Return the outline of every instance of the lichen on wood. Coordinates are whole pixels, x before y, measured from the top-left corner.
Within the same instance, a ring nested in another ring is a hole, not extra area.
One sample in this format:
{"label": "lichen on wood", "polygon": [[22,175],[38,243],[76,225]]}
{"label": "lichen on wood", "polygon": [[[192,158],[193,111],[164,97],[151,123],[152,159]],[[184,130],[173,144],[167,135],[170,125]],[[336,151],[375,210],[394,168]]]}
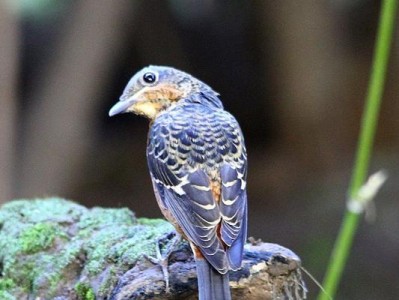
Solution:
{"label": "lichen on wood", "polygon": [[[173,237],[173,228],[167,221],[155,219],[136,218],[133,212],[125,208],[87,208],[71,201],[58,198],[17,200],[4,204],[0,210],[0,299],[72,299],[83,300],[106,299],[163,299],[167,298],[196,299],[197,289],[195,266],[191,252],[186,242],[181,242],[171,256],[169,262],[171,292],[167,296],[161,268],[151,263],[145,256],[156,256],[155,249],[157,240],[161,240],[161,247],[165,249]],[[291,299],[303,299],[306,293],[300,274],[300,259],[289,250],[278,245],[263,243],[246,244],[243,268],[237,272],[232,272],[230,284],[233,292],[233,298],[254,299],[261,295],[262,299],[283,299],[284,295],[293,295]]]}

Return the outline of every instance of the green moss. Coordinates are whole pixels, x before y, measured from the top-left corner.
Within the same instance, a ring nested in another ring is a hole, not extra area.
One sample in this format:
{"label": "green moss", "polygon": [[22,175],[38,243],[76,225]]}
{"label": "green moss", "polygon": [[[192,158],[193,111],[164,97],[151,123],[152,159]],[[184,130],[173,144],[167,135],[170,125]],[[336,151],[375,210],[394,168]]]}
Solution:
{"label": "green moss", "polygon": [[81,215],[87,212],[87,208],[84,207],[71,201],[59,198],[48,198],[44,199],[15,200],[2,205],[0,213],[0,223],[3,223],[5,219],[7,223],[12,222],[28,223],[32,224],[51,221],[59,223],[62,222],[73,222],[79,219]]}
{"label": "green moss", "polygon": [[171,226],[173,225],[169,225],[171,224],[162,219],[156,219],[142,218],[138,218],[137,220],[138,224],[151,226],[155,227],[160,226]]}
{"label": "green moss", "polygon": [[[118,209],[108,208],[96,208],[88,209],[75,203],[66,200],[55,198],[50,199],[18,200],[5,204],[0,210],[0,263],[2,270],[0,284],[0,299],[9,299],[8,294],[18,299],[26,298],[30,295],[42,299],[51,299],[68,291],[74,290],[79,295],[80,299],[94,299],[95,292],[91,287],[96,287],[95,291],[98,297],[108,298],[117,281],[117,276],[129,270],[145,253],[154,257],[157,239],[174,229],[169,223],[163,220],[137,219],[131,211],[125,208]],[[86,282],[83,286],[75,282]]]}
{"label": "green moss", "polygon": [[119,226],[117,225],[131,226],[135,224],[136,220],[133,212],[126,208],[114,209],[116,208],[106,208],[94,207],[80,218],[79,223],[79,229],[83,230],[86,229],[92,230],[99,229],[110,226]]}
{"label": "green moss", "polygon": [[48,223],[38,223],[28,228],[21,233],[20,239],[22,251],[26,253],[35,253],[42,250],[46,249],[52,245],[55,237],[58,232],[58,230],[55,225]]}
{"label": "green moss", "polygon": [[91,287],[84,283],[79,283],[75,285],[75,291],[79,300],[95,300],[95,296],[94,292]]}
{"label": "green moss", "polygon": [[3,280],[10,280],[15,283],[15,287],[10,287],[8,292],[14,295],[21,293],[29,293],[36,294],[48,289],[47,295],[56,292],[56,288],[63,275],[62,271],[72,258],[69,252],[65,255],[65,249],[68,244],[67,233],[69,226],[79,219],[80,215],[88,209],[72,202],[56,198],[49,199],[21,200],[9,202],[2,206],[0,210],[0,262],[2,269]]}
{"label": "green moss", "polygon": [[4,291],[9,289],[15,286],[15,285],[12,279],[6,278],[0,278],[0,291]]}
{"label": "green moss", "polygon": [[16,300],[16,298],[8,291],[15,287],[15,284],[12,279],[6,278],[0,278],[0,299],[5,300]]}
{"label": "green moss", "polygon": [[105,298],[109,292],[117,283],[118,282],[117,271],[121,271],[120,269],[115,266],[111,266],[111,267],[106,270],[106,271],[102,273],[102,275],[104,279],[99,287],[97,292],[98,296]]}
{"label": "green moss", "polygon": [[0,299],[3,300],[17,300],[17,298],[10,293],[6,291],[1,291],[0,289]]}
{"label": "green moss", "polygon": [[[23,252],[20,245],[16,239],[14,242],[10,242],[8,248],[2,248],[0,251],[1,256],[3,256],[3,262],[2,260],[3,268],[2,272],[5,280],[9,279],[13,281],[15,285],[28,292],[30,290],[32,283],[32,279],[35,275],[35,265],[33,261],[29,259],[23,257]],[[4,240],[0,238],[0,240]],[[8,238],[5,240],[9,240]]]}
{"label": "green moss", "polygon": [[87,291],[85,296],[86,296],[85,300],[95,300],[95,296],[94,291],[90,289],[90,290]]}

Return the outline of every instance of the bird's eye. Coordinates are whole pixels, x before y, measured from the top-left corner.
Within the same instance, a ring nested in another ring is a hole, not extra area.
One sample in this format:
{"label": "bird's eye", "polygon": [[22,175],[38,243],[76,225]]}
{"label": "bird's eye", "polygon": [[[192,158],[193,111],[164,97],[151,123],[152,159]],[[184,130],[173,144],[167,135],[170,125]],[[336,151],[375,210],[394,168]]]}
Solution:
{"label": "bird's eye", "polygon": [[155,73],[151,72],[146,72],[143,76],[142,78],[144,82],[144,83],[149,84],[153,84],[157,79],[157,75]]}

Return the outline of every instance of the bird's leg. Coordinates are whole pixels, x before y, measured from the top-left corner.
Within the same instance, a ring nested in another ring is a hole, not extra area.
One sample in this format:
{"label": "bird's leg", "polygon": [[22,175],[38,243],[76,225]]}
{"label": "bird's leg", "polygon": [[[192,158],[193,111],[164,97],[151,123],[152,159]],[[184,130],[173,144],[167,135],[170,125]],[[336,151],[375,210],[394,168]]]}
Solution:
{"label": "bird's leg", "polygon": [[[165,282],[165,287],[166,293],[170,292],[169,282],[168,263],[169,257],[175,249],[177,245],[182,239],[180,234],[174,231],[169,233],[168,233],[161,237],[157,239],[156,244],[156,257],[152,257],[144,253],[144,257],[153,263],[160,266],[162,270]],[[169,242],[167,243],[164,251],[161,251],[161,245],[166,238]],[[175,235],[171,240],[170,235]]]}

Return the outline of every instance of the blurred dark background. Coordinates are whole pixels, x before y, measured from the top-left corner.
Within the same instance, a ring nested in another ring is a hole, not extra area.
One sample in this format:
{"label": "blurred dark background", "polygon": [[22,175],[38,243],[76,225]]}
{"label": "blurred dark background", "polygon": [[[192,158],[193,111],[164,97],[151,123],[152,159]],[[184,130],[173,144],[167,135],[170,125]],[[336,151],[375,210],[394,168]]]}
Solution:
{"label": "blurred dark background", "polygon": [[[276,1],[221,1],[171,0],[167,1],[45,0],[3,0],[0,5],[0,196],[2,202],[17,198],[30,198],[56,195],[72,199],[88,206],[129,207],[139,216],[162,217],[155,201],[146,165],[145,154],[148,120],[131,115],[108,118],[108,110],[116,102],[128,80],[136,71],[149,64],[167,65],[182,69],[205,81],[220,93],[226,109],[237,117],[245,134],[249,156],[249,234],[265,241],[278,243],[292,249],[302,258],[304,266],[321,282],[344,209],[348,183],[350,178],[368,78],[380,3],[372,0]],[[376,200],[376,222],[361,224],[337,299],[395,299],[399,293],[399,243],[398,166],[399,132],[398,31],[392,54],[371,171],[386,169],[391,176]],[[311,300],[319,289],[307,279]]]}

